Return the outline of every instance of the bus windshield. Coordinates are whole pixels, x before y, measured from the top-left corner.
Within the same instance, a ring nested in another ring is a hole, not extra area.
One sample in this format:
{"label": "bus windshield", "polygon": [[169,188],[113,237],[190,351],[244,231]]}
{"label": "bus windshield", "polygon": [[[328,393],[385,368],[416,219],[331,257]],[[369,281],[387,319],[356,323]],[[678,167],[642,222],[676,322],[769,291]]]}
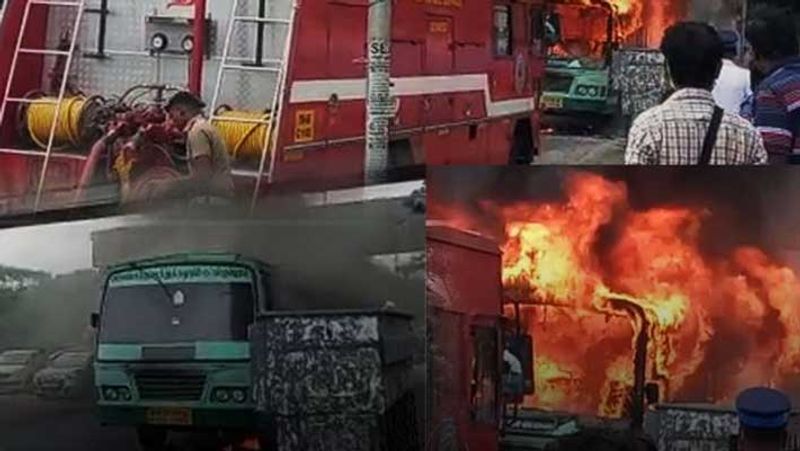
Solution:
{"label": "bus windshield", "polygon": [[203,341],[247,341],[247,328],[252,323],[256,306],[252,273],[246,268],[230,266],[186,266],[164,267],[127,271],[113,275],[108,282],[102,310],[99,337],[100,342],[106,344],[146,344]]}
{"label": "bus windshield", "polygon": [[611,13],[605,9],[600,7],[583,5],[564,4],[557,6],[556,10],[561,30],[560,42],[551,47],[551,58],[579,59],[586,65],[591,65],[592,61],[601,60],[607,47],[613,39],[612,31],[609,27],[609,22],[612,18]]}

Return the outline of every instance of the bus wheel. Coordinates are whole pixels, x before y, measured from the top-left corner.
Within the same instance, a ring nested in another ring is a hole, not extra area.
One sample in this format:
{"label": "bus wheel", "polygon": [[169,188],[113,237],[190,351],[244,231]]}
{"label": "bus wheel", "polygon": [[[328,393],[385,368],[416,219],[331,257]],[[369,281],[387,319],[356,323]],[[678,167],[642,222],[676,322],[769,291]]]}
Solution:
{"label": "bus wheel", "polygon": [[140,448],[144,451],[162,451],[166,449],[167,439],[167,429],[144,426],[137,428],[137,435]]}

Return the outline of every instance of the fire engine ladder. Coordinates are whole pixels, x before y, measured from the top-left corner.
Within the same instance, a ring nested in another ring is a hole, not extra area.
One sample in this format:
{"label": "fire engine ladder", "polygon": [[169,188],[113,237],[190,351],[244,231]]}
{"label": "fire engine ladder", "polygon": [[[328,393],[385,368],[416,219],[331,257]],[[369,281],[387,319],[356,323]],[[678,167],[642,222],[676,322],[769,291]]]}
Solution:
{"label": "fire engine ladder", "polygon": [[[5,88],[2,104],[0,104],[0,124],[1,126],[8,112],[9,104],[32,104],[35,99],[16,97],[10,97],[16,73],[20,54],[27,54],[50,56],[59,56],[67,58],[57,100],[50,102],[56,105],[50,129],[46,151],[37,190],[34,206],[34,213],[38,211],[44,187],[45,179],[54,143],[56,128],[62,112],[62,105],[65,97],[69,74],[77,44],[77,39],[83,15],[86,8],[86,0],[28,0],[23,15],[20,32],[17,39],[7,82]],[[37,5],[53,7],[75,8],[76,12],[72,32],[70,38],[70,46],[68,50],[38,49],[22,47],[28,24],[32,7]]]}
{"label": "fire engine ladder", "polygon": [[[298,6],[297,0],[293,0],[289,18],[282,18],[268,17],[268,13],[261,17],[237,15],[241,0],[234,0],[231,5],[230,20],[223,48],[223,55],[220,64],[212,101],[212,121],[220,118],[216,113],[224,79],[226,73],[231,71],[248,72],[271,72],[276,74],[277,82],[271,102],[270,117],[266,119],[237,118],[225,117],[225,121],[262,125],[266,126],[268,139],[264,143],[261,154],[256,184],[253,195],[251,208],[255,208],[260,190],[265,169],[267,169],[267,183],[272,184],[274,177],[274,172],[276,161],[277,134],[282,112],[280,106],[283,101],[286,79],[286,68],[290,50],[296,13]],[[230,54],[234,29],[238,23],[262,24],[266,26],[287,27],[287,33],[281,59],[265,59],[261,60],[267,65],[257,65],[251,66],[232,61]],[[269,155],[269,169],[265,168]]]}

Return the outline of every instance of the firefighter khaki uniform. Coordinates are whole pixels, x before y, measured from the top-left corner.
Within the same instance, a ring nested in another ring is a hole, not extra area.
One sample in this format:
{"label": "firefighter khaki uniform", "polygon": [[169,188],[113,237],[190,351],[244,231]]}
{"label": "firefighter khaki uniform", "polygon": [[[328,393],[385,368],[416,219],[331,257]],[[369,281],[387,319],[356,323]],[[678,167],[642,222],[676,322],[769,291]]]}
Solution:
{"label": "firefighter khaki uniform", "polygon": [[231,199],[235,193],[232,179],[230,158],[224,142],[217,131],[207,119],[198,116],[187,124],[187,156],[190,161],[190,171],[191,169],[191,161],[196,158],[205,156],[210,159],[213,174],[207,196],[209,201],[213,203],[213,200]]}

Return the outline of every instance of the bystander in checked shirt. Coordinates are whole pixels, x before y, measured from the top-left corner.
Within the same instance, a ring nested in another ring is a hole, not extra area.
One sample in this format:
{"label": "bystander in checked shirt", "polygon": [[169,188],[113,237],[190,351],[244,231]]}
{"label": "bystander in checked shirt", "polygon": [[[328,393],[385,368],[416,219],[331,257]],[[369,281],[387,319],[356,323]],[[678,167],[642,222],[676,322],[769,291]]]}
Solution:
{"label": "bystander in checked shirt", "polygon": [[[703,144],[716,106],[712,93],[703,89],[685,88],[677,91],[662,104],[643,113],[635,120],[629,135],[625,161],[629,165],[698,165],[703,149]],[[761,136],[751,123],[736,114],[724,113],[716,143],[711,154],[710,165],[762,165],[768,162],[767,153]]]}

